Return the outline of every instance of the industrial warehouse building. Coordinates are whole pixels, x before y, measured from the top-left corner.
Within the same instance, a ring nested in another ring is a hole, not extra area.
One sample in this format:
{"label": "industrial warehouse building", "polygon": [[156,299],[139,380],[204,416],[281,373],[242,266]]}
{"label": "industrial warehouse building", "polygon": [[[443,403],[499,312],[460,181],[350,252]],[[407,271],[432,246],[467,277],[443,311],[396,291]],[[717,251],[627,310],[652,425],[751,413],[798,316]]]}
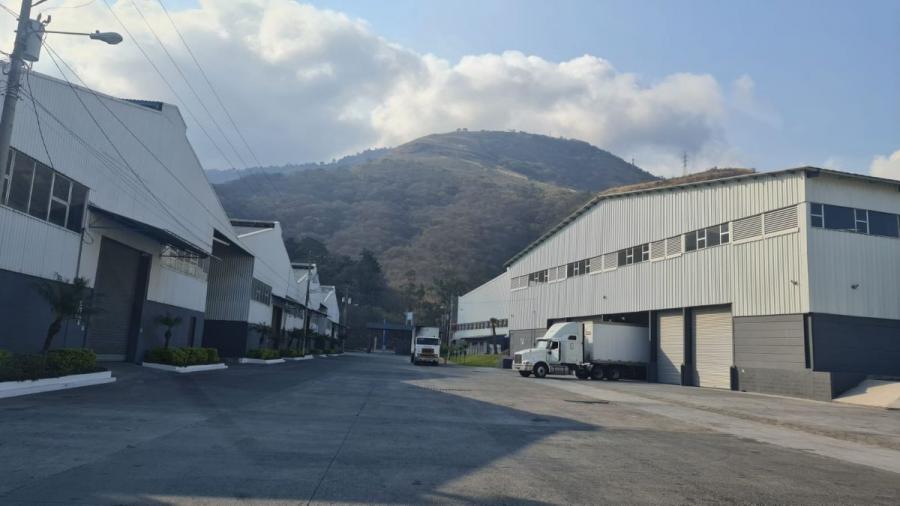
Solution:
{"label": "industrial warehouse building", "polygon": [[601,320],[646,324],[652,349],[647,374],[649,381],[829,399],[870,375],[900,377],[900,181],[812,168],[801,168],[763,173],[710,173],[601,194],[507,262],[511,352],[528,347],[554,322]]}
{"label": "industrial warehouse building", "polygon": [[[182,316],[182,324],[173,329],[172,346],[199,346],[211,336],[221,336],[224,344],[243,324],[245,340],[247,322],[263,321],[286,329],[299,326],[298,280],[284,252],[279,228],[264,246],[254,236],[241,239],[224,211],[187,138],[185,124],[176,106],[158,102],[119,99],[29,71],[13,131],[11,164],[0,178],[0,317],[6,331],[0,333],[0,348],[16,352],[39,351],[52,316],[50,308],[34,289],[39,282],[70,282],[77,277],[87,278],[100,312],[85,321],[69,321],[54,341],[54,347],[89,347],[102,359],[140,361],[145,350],[163,344],[163,330],[154,321],[161,315]],[[268,305],[251,306],[255,278],[272,288]]]}
{"label": "industrial warehouse building", "polygon": [[452,328],[452,340],[461,345],[469,352],[476,353],[495,353],[509,348],[509,294],[510,284],[507,272],[503,272],[492,280],[458,298],[455,323]]}

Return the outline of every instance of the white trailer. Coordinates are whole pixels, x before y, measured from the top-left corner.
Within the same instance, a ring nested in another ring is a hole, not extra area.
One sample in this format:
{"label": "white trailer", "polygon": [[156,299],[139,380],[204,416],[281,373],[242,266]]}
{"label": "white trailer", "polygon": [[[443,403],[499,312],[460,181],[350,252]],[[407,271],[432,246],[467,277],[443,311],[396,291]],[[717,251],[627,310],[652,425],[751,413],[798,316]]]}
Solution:
{"label": "white trailer", "polygon": [[650,339],[648,326],[609,322],[570,322],[554,324],[543,337],[538,339],[534,348],[520,351],[514,355],[512,368],[525,377],[533,375],[539,379],[549,374],[574,374],[580,379],[600,379],[617,380],[623,377],[639,378],[645,376],[650,354]]}

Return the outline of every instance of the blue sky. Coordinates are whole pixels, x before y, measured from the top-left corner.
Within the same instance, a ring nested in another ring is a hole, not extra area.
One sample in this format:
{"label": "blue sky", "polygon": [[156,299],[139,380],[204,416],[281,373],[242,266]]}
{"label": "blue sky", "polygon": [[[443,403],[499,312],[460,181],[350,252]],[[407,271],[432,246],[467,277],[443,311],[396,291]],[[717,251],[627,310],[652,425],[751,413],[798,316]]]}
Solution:
{"label": "blue sky", "polygon": [[[735,165],[765,170],[809,165],[900,177],[900,0],[671,1],[567,0],[313,0],[308,3],[285,0],[163,0],[176,21],[264,165],[328,160],[371,147],[394,146],[423,135],[457,129],[511,129],[583,139],[663,176],[681,173],[681,152],[689,152],[692,170]],[[145,15],[141,17],[131,0],[108,0],[118,15],[114,19],[104,1],[51,0],[37,9],[53,14],[55,29],[94,27],[117,30],[121,19],[132,36],[99,58],[96,44],[72,41],[59,49],[89,85],[111,94],[163,100],[179,105],[187,119],[188,133],[206,168],[243,167],[236,153],[222,153],[198,127],[219,133],[206,109],[222,123],[228,123],[208,92],[202,91],[199,104],[169,58],[171,54],[198,88],[206,86],[156,0],[135,0]],[[11,45],[12,18],[0,16],[0,45]],[[227,128],[217,144],[242,146],[236,133]],[[48,61],[37,65],[41,72],[57,73]],[[148,65],[141,47],[161,72]]]}
{"label": "blue sky", "polygon": [[368,20],[376,33],[414,50],[456,60],[464,55],[515,50],[560,62],[587,53],[609,60],[619,71],[635,73],[648,82],[676,72],[709,73],[725,84],[746,74],[754,80],[756,97],[782,120],[778,128],[751,122],[731,121],[728,129],[729,141],[741,148],[749,163],[764,169],[804,164],[822,165],[829,159],[840,168],[865,172],[873,156],[889,154],[900,147],[900,1],[698,1],[463,0],[447,1],[393,0],[388,2],[331,0],[312,3]]}

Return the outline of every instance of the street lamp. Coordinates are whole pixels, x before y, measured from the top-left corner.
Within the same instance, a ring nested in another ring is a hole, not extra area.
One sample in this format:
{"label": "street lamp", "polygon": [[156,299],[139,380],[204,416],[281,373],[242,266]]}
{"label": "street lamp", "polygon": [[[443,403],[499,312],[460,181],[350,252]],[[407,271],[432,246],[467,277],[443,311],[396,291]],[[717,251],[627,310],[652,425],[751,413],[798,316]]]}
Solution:
{"label": "street lamp", "polygon": [[19,14],[15,40],[13,50],[10,56],[10,67],[8,71],[6,93],[4,98],[2,115],[0,121],[0,174],[6,173],[8,163],[11,138],[16,106],[18,101],[20,84],[22,71],[25,61],[33,62],[38,61],[45,33],[86,36],[94,40],[98,40],[112,45],[120,43],[124,38],[116,32],[103,32],[97,31],[90,33],[55,31],[46,31],[45,26],[51,22],[50,15],[42,22],[40,14],[36,20],[30,18],[31,8],[42,3],[47,0],[38,0],[32,4],[32,0],[23,0]]}

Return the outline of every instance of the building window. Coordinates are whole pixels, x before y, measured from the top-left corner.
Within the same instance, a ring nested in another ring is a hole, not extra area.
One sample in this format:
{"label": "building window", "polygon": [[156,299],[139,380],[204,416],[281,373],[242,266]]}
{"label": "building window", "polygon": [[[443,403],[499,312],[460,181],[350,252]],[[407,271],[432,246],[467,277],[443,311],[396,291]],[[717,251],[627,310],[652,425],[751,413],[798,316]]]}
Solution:
{"label": "building window", "polygon": [[693,251],[697,249],[697,231],[693,231],[685,234],[685,251]]}
{"label": "building window", "polygon": [[647,244],[639,245],[641,261],[649,261],[650,257],[650,247],[649,243]]}
{"label": "building window", "polygon": [[855,218],[854,209],[846,207],[830,205],[823,205],[824,213],[824,228],[833,230],[856,231]]}
{"label": "building window", "polygon": [[869,234],[868,211],[863,209],[854,209],[855,219],[855,228],[856,232],[863,234]]}
{"label": "building window", "polygon": [[730,241],[730,228],[728,223],[722,224],[686,233],[685,236],[685,251],[693,251],[729,243]]}
{"label": "building window", "polygon": [[206,280],[208,276],[209,268],[209,259],[192,252],[169,245],[164,245],[160,257],[160,266],[168,268],[199,279]]}
{"label": "building window", "polygon": [[0,192],[0,203],[40,219],[79,233],[83,227],[84,208],[87,202],[87,188],[22,153],[11,150],[11,162],[2,178],[2,192]]}
{"label": "building window", "polygon": [[252,299],[263,304],[269,305],[271,302],[271,287],[265,283],[253,277],[252,284],[252,291],[251,293]]}
{"label": "building window", "polygon": [[726,244],[730,242],[730,228],[729,223],[724,223],[719,226],[720,244]]}
{"label": "building window", "polygon": [[900,236],[900,225],[898,225],[898,215],[874,211],[868,211],[868,226],[869,234],[873,235],[891,237],[896,237]]}

